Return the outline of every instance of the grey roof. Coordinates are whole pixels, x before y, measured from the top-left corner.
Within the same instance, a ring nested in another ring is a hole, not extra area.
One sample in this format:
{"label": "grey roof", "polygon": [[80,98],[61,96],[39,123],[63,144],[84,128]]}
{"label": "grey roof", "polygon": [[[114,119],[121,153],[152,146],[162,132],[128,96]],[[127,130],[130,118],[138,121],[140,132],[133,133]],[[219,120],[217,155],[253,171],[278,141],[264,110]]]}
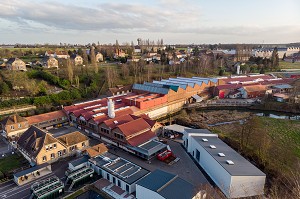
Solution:
{"label": "grey roof", "polygon": [[169,130],[170,130],[181,133],[183,134],[186,129],[191,129],[191,128],[184,126],[176,124],[172,124],[172,125],[165,126],[164,129]]}
{"label": "grey roof", "polygon": [[189,133],[193,133],[206,134],[212,134],[211,131],[210,131],[207,129],[194,129],[188,128],[184,130],[186,131],[185,132]]}
{"label": "grey roof", "polygon": [[157,169],[142,179],[137,182],[137,184],[148,189],[158,193],[166,199],[172,199],[176,198],[185,199],[189,199],[193,198],[195,191],[195,190],[194,186],[190,183],[180,178],[176,175],[160,170]]}
{"label": "grey roof", "polygon": [[[226,144],[216,136],[208,136],[202,135],[204,136],[191,136],[210,154],[230,175],[235,176],[265,176],[265,174],[247,160],[234,150]],[[234,165],[230,165],[225,161],[230,160],[234,162]],[[224,153],[226,157],[221,157],[217,154],[220,153]],[[205,137],[208,141],[205,142],[201,139]],[[216,148],[214,149],[209,146],[213,144]]]}
{"label": "grey roof", "polygon": [[137,147],[134,148],[143,149],[141,150],[139,151],[142,152],[147,155],[150,156],[163,149],[166,148],[166,145],[160,142],[154,140],[150,140],[152,141],[149,141],[140,145]]}
{"label": "grey roof", "polygon": [[42,168],[44,168],[48,166],[49,164],[47,163],[43,163],[45,164],[37,165],[28,169],[26,169],[14,174],[14,176],[18,178],[25,175],[29,174]]}
{"label": "grey roof", "polygon": [[274,85],[273,88],[280,89],[290,89],[294,87],[288,84],[282,84],[280,85]]}
{"label": "grey roof", "polygon": [[77,159],[70,162],[69,163],[73,165],[75,167],[84,163],[88,162],[89,158],[89,156],[85,155]]}
{"label": "grey roof", "polygon": [[120,179],[129,184],[132,184],[143,177],[149,173],[149,171],[139,166],[132,163],[127,160],[120,157],[114,155],[110,153],[107,152],[95,158],[91,159],[90,158],[90,162],[96,165],[102,169],[108,172],[112,175]]}
{"label": "grey roof", "polygon": [[168,94],[169,90],[168,88],[163,88],[155,86],[151,86],[142,84],[134,84],[133,87],[133,89],[146,91],[154,93],[164,94]]}

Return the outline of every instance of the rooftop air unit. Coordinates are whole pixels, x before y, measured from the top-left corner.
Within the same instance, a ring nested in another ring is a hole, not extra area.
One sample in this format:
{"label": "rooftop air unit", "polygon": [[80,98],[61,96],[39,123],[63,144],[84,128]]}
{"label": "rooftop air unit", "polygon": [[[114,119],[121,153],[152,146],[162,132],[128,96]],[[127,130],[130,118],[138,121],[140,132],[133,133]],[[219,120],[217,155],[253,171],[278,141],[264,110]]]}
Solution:
{"label": "rooftop air unit", "polygon": [[216,149],[216,146],[212,145],[210,145],[210,148],[215,149]]}
{"label": "rooftop air unit", "polygon": [[221,157],[225,157],[225,154],[223,153],[219,153],[217,154]]}
{"label": "rooftop air unit", "polygon": [[203,143],[204,142],[208,142],[208,139],[204,138],[202,138]]}
{"label": "rooftop air unit", "polygon": [[228,160],[225,162],[229,165],[234,165],[234,162],[230,160]]}

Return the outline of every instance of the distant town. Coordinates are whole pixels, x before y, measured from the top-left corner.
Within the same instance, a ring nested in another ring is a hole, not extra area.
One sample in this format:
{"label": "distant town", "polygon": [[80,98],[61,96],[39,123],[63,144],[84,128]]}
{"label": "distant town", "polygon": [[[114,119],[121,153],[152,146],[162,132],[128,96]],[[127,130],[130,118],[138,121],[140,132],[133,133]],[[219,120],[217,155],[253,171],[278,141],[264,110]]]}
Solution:
{"label": "distant town", "polygon": [[119,44],[118,40],[113,44],[90,43],[85,45],[61,43],[57,45],[49,44],[25,45],[27,44],[0,45],[0,198],[7,199],[85,198],[146,199],[172,199],[265,198],[300,198],[300,127],[300,43],[278,44],[165,44],[163,38],[156,41],[139,38],[135,41]]}

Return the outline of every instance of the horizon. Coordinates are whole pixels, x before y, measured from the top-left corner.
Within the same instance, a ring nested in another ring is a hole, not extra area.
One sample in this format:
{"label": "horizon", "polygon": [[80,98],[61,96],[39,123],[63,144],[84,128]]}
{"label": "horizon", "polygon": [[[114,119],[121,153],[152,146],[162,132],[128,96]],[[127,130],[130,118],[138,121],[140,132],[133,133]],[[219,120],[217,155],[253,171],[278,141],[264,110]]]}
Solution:
{"label": "horizon", "polygon": [[78,0],[54,1],[49,4],[44,0],[13,0],[0,3],[0,43],[11,44],[57,44],[61,43],[78,44],[97,43],[104,44],[115,43],[116,39],[121,44],[133,41],[135,45],[137,37],[156,41],[162,38],[166,44],[238,44],[287,44],[299,42],[300,28],[300,14],[297,10],[300,6],[300,2],[296,0],[288,0],[284,2],[277,0],[260,0],[244,1],[230,0],[226,1],[218,0],[211,2],[191,0],[182,1],[176,0],[156,0],[149,3],[144,0],[133,0],[128,3],[118,0],[113,3],[107,0],[92,0],[87,2]]}

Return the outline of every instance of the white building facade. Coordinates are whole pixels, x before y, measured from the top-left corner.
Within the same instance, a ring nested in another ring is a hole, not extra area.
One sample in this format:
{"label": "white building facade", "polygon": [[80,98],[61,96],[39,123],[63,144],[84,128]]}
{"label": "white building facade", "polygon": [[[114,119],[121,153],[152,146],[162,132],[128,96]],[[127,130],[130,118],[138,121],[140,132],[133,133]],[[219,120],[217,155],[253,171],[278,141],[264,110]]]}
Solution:
{"label": "white building facade", "polygon": [[204,170],[224,194],[228,198],[234,198],[249,197],[264,194],[264,187],[266,175],[218,138],[218,134],[207,133],[208,130],[202,129],[186,129],[183,137],[184,141],[184,146],[186,149],[193,157],[196,161]]}

